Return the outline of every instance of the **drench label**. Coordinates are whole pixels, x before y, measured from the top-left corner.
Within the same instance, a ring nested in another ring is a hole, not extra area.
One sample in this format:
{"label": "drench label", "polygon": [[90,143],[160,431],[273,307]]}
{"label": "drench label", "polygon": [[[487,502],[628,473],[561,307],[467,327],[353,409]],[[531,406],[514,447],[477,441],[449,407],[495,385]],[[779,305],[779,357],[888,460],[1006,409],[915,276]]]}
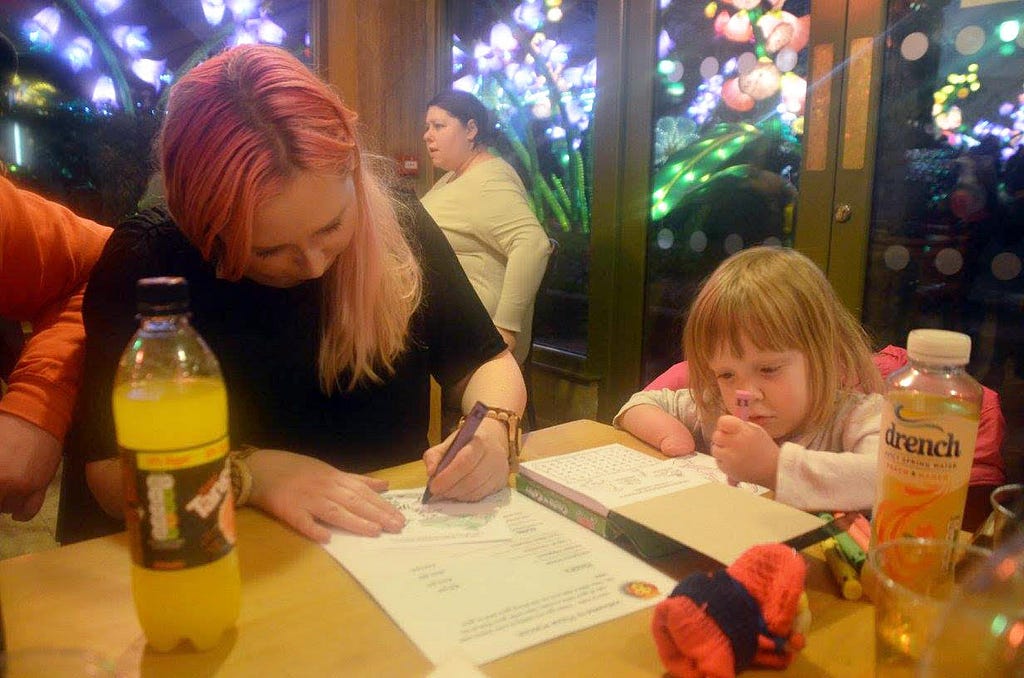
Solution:
{"label": "drench label", "polygon": [[882,417],[879,448],[881,469],[904,483],[912,485],[926,485],[950,491],[968,484],[979,420],[954,414],[921,416],[900,404],[887,403]]}

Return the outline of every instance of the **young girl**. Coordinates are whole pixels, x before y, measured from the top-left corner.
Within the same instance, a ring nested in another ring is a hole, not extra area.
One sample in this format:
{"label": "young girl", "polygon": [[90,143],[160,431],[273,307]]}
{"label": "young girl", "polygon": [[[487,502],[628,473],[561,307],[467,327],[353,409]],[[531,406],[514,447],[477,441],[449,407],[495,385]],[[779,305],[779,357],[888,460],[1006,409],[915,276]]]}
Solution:
{"label": "young girl", "polygon": [[[794,250],[758,247],[739,252],[722,263],[705,283],[693,304],[684,330],[683,349],[689,363],[690,389],[639,392],[617,414],[614,423],[673,457],[700,449],[710,451],[729,478],[756,483],[774,490],[776,499],[805,510],[870,510],[874,497],[882,381],[872,359],[865,332],[838,299],[824,275],[812,261]],[[749,406],[737,404],[737,391],[748,391]]]}

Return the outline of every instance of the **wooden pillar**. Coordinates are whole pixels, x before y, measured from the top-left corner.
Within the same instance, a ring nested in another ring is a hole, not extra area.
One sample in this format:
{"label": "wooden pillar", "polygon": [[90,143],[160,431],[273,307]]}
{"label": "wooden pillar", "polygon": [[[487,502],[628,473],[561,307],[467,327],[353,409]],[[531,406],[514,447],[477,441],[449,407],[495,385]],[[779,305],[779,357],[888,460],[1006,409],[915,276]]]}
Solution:
{"label": "wooden pillar", "polygon": [[319,35],[322,41],[321,54],[326,61],[321,67],[321,73],[342,95],[347,104],[358,112],[366,147],[373,152],[389,158],[410,155],[419,159],[420,174],[412,179],[412,187],[420,196],[429,187],[432,177],[429,158],[421,138],[426,104],[438,88],[437,70],[439,45],[447,44],[439,35],[440,0],[324,0]]}

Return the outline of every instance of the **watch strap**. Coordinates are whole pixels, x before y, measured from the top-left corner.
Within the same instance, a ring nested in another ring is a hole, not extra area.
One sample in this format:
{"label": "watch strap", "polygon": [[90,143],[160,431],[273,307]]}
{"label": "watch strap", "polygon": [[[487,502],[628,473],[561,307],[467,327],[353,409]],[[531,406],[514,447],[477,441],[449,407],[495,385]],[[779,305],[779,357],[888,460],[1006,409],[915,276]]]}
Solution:
{"label": "watch strap", "polygon": [[239,449],[230,451],[228,455],[229,474],[235,506],[240,507],[247,504],[251,495],[253,480],[252,472],[246,460],[250,456],[260,448],[250,445],[244,445]]}

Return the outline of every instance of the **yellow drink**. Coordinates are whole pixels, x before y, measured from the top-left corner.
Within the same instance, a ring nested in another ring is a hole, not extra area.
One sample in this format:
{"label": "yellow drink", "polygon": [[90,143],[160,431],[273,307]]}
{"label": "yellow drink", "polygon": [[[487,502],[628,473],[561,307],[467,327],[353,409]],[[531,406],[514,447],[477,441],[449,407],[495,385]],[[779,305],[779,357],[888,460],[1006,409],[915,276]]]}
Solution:
{"label": "yellow drink", "polygon": [[225,630],[233,626],[240,608],[240,580],[235,542],[234,507],[226,470],[227,434],[227,403],[223,382],[217,377],[185,379],[157,379],[117,384],[112,399],[118,442],[122,452],[128,508],[126,514],[133,555],[132,576],[133,594],[139,621],[153,649],[168,651],[187,638],[200,650],[215,646]]}
{"label": "yellow drink", "polygon": [[961,526],[977,433],[980,410],[979,403],[913,390],[894,390],[887,395],[888,404],[883,412],[880,435],[878,496],[872,522],[872,544],[907,536],[955,540]]}

